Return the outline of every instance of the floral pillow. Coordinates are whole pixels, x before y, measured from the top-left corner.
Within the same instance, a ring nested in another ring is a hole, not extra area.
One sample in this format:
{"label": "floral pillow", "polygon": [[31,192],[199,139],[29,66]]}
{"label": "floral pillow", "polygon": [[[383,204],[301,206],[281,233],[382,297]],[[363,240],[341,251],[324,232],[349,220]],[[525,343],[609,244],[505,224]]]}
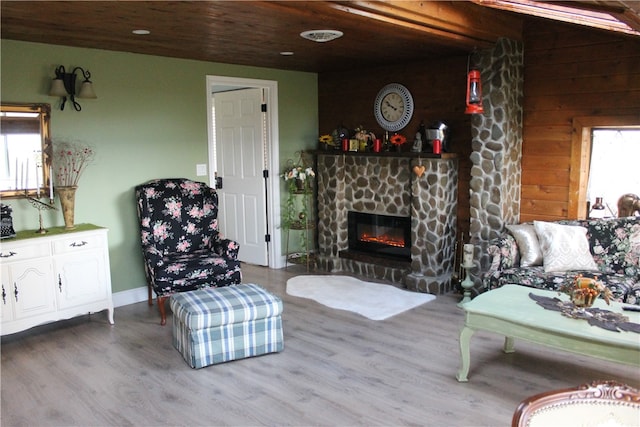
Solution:
{"label": "floral pillow", "polygon": [[590,245],[596,262],[602,272],[622,274],[633,276],[640,276],[640,218],[629,217],[609,220],[598,220],[590,221],[588,225]]}
{"label": "floral pillow", "polygon": [[504,234],[492,241],[493,244],[489,245],[487,249],[488,253],[492,256],[490,271],[502,270],[518,266],[519,262],[519,255],[517,245],[515,239],[510,234]]}

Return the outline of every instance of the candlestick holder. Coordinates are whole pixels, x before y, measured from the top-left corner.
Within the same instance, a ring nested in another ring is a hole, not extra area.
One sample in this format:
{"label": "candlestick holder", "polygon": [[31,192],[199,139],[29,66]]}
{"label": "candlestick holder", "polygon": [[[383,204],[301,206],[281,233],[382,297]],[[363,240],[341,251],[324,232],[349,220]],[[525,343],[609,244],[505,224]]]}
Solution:
{"label": "candlestick holder", "polygon": [[[50,203],[48,204],[40,201],[38,198],[27,196],[27,200],[28,200],[30,204],[38,210],[39,220],[39,229],[34,232],[40,234],[46,234],[48,231],[43,226],[42,210],[58,210],[54,205],[54,200],[50,198]],[[26,190],[25,193],[26,196]]]}
{"label": "candlestick holder", "polygon": [[458,303],[458,307],[463,307],[466,303],[471,301],[471,294],[470,289],[474,286],[474,282],[471,280],[469,270],[474,266],[467,266],[463,264],[461,266],[465,271],[465,275],[466,275],[465,279],[461,283],[461,285],[464,290],[463,295],[463,299]]}

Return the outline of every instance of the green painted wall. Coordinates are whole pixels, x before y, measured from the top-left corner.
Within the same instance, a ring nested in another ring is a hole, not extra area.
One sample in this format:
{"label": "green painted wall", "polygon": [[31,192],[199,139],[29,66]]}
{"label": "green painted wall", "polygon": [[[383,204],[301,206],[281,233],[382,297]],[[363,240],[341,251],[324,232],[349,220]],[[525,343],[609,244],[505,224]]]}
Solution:
{"label": "green painted wall", "polygon": [[[318,134],[317,74],[160,57],[100,50],[1,40],[1,101],[8,102],[51,103],[52,108],[52,137],[83,141],[94,147],[97,153],[95,162],[90,165],[80,180],[76,200],[76,223],[89,222],[109,228],[109,246],[113,292],[145,286],[138,236],[138,228],[133,191],[133,187],[155,177],[184,177],[196,179],[196,163],[207,163],[206,75],[217,75],[278,81],[279,100],[279,138],[281,164],[297,150],[315,148]],[[98,100],[79,100],[83,111],[77,112],[67,104],[64,111],[59,111],[59,99],[47,95],[57,65],[64,65],[68,71],[77,65],[90,70]],[[14,225],[17,230],[38,228],[38,212],[23,199],[3,200],[14,208]],[[45,212],[44,226],[64,225],[60,211]]]}

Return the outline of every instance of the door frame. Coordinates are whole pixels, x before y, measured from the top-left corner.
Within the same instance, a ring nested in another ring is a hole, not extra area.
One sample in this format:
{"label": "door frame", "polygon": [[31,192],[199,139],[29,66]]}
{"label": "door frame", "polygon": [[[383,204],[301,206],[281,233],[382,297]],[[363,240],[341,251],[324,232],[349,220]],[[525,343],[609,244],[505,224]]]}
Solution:
{"label": "door frame", "polygon": [[263,89],[265,93],[265,100],[267,104],[266,121],[267,126],[266,133],[266,169],[270,172],[267,181],[267,221],[271,238],[268,244],[268,268],[284,268],[281,244],[282,235],[279,231],[281,211],[279,176],[280,165],[279,154],[278,86],[276,81],[223,76],[207,75],[206,79],[208,139],[208,157],[209,167],[208,176],[210,184],[214,182],[214,174],[217,167],[214,162],[213,144],[214,140],[214,125],[211,114],[213,101],[212,95],[218,87],[233,88],[256,88]]}

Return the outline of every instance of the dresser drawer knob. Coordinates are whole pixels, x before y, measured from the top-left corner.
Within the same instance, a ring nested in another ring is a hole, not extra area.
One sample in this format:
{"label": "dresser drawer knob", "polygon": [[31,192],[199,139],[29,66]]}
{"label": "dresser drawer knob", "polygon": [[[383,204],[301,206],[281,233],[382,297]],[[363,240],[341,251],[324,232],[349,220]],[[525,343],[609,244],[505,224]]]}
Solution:
{"label": "dresser drawer knob", "polygon": [[72,247],[80,247],[84,246],[88,244],[86,241],[81,241],[80,243],[74,242],[73,242],[69,245]]}
{"label": "dresser drawer knob", "polygon": [[0,253],[0,257],[3,258],[8,258],[18,254],[15,252],[11,251],[7,254],[3,253]]}

